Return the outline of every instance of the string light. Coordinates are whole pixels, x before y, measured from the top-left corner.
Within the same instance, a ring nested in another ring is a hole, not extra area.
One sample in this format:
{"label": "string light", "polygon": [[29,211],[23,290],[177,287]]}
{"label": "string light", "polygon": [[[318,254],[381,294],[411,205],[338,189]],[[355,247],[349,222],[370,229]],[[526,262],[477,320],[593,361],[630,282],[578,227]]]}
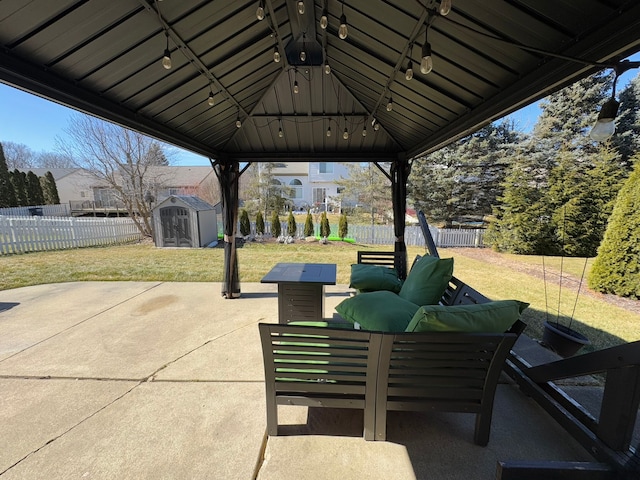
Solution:
{"label": "string light", "polygon": [[303,34],[303,47],[300,53],[299,57],[302,63],[306,61],[306,34]]}
{"label": "string light", "polygon": [[431,46],[427,39],[428,28],[426,33],[425,31],[425,42],[422,47],[420,70],[422,74],[427,74],[431,72],[433,68],[433,63],[431,55]]}
{"label": "string light", "polygon": [[342,3],[342,13],[340,19],[340,24],[339,28],[338,33],[339,38],[343,40],[347,38],[348,34],[348,30],[346,16],[344,13],[344,0]]}
{"label": "string light", "polygon": [[283,138],[284,135],[282,127],[282,122],[283,121],[279,120],[279,129],[278,134],[279,138]]}
{"label": "string light", "polygon": [[168,70],[172,68],[171,55],[169,48],[169,32],[165,30],[166,40],[166,47],[164,51],[164,55],[162,61],[162,66],[166,69]]}
{"label": "string light", "polygon": [[215,102],[214,97],[214,95],[211,88],[210,89],[210,93],[207,101],[209,106],[214,106]]}
{"label": "string light", "polygon": [[380,127],[379,123],[374,117],[372,121],[372,126],[374,130],[374,131],[378,131]]}
{"label": "string light", "polygon": [[331,137],[331,129],[330,125],[327,129],[326,134],[327,137]]}
{"label": "string light", "polygon": [[440,3],[439,11],[440,15],[445,16],[446,16],[450,13],[452,5],[452,1],[450,0],[441,0]]}
{"label": "string light", "polygon": [[329,61],[325,61],[324,69],[324,73],[327,75],[329,75],[331,72],[331,68],[328,62]]}
{"label": "string light", "polygon": [[345,127],[343,134],[343,139],[347,140],[349,137],[349,133],[347,127]]}
{"label": "string light", "polygon": [[264,1],[265,0],[260,0],[256,12],[256,16],[259,21],[263,20],[265,18]]}
{"label": "string light", "polygon": [[321,18],[320,19],[320,25],[321,29],[326,30],[328,26],[328,11],[326,5],[323,9]]}
{"label": "string light", "polygon": [[405,73],[405,77],[407,81],[410,81],[413,77],[413,73],[412,62],[413,61],[409,60],[408,67]]}
{"label": "string light", "polygon": [[393,109],[393,101],[391,95],[389,98],[389,101],[386,106],[386,110],[389,112],[391,112]]}
{"label": "string light", "polygon": [[275,63],[279,63],[281,60],[281,56],[278,47],[277,42],[276,45],[274,47],[273,55],[273,59]]}
{"label": "string light", "polygon": [[298,1],[297,4],[297,9],[299,14],[302,15],[305,13],[305,8],[304,1]]}

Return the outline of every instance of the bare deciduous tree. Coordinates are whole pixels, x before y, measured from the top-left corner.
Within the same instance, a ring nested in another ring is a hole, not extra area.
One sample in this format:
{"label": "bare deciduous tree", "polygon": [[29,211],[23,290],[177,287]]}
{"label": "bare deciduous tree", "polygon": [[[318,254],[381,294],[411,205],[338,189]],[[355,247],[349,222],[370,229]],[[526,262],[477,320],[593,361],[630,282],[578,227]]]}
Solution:
{"label": "bare deciduous tree", "polygon": [[26,169],[36,167],[36,160],[34,151],[26,145],[4,140],[2,143],[7,164],[8,170],[21,169]]}
{"label": "bare deciduous tree", "polygon": [[153,139],[142,134],[96,118],[82,114],[71,116],[66,132],[69,140],[59,140],[59,147],[65,154],[74,159],[76,165],[83,168],[96,178],[99,187],[110,189],[112,193],[122,204],[143,234],[150,236],[152,232],[150,211],[151,207],[150,196],[159,189],[161,180],[153,171],[154,166],[166,164],[167,160],[157,142]]}

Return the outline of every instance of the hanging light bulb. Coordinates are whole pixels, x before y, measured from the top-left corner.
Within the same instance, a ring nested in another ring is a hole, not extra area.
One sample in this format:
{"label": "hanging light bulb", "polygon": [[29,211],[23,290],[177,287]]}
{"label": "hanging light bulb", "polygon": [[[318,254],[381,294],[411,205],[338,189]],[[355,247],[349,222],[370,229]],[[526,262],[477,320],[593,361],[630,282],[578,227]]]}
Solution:
{"label": "hanging light bulb", "polygon": [[273,59],[275,63],[279,63],[281,60],[281,56],[278,47],[277,43],[274,47],[273,55]]}
{"label": "hanging light bulb", "polygon": [[343,40],[347,38],[348,34],[348,30],[346,18],[345,14],[343,13],[340,18],[340,24],[339,28],[338,33],[339,38]]}
{"label": "hanging light bulb", "polygon": [[445,16],[449,14],[451,10],[452,5],[452,1],[450,0],[441,0],[440,3],[439,11],[440,15]]}
{"label": "hanging light bulb", "polygon": [[331,129],[330,125],[327,129],[326,134],[327,137],[331,137]]}
{"label": "hanging light bulb", "polygon": [[331,68],[328,62],[325,62],[324,71],[325,74],[329,75],[331,72]]}
{"label": "hanging light bulb", "polygon": [[427,74],[431,72],[433,68],[433,64],[431,54],[431,46],[427,39],[427,35],[425,32],[425,42],[422,47],[420,70],[422,74]]}
{"label": "hanging light bulb", "polygon": [[239,113],[238,115],[235,123],[237,129],[241,128],[242,124],[242,123],[239,117]]}
{"label": "hanging light bulb", "polygon": [[366,124],[363,128],[362,133],[362,137],[366,137],[367,135],[367,133]]}
{"label": "hanging light bulb", "polygon": [[172,68],[171,55],[169,48],[169,34],[166,30],[165,32],[166,38],[166,47],[164,51],[164,55],[162,61],[162,65],[164,68],[168,70]]}
{"label": "hanging light bulb", "polygon": [[617,114],[619,106],[619,102],[612,97],[603,105],[600,111],[596,122],[588,135],[595,141],[603,142],[609,139],[615,132],[615,118]]}
{"label": "hanging light bulb", "polygon": [[349,137],[349,133],[347,127],[345,127],[343,134],[343,139],[347,140]]}
{"label": "hanging light bulb", "polygon": [[380,125],[375,119],[372,121],[376,123],[373,123],[373,127],[374,131],[378,131],[380,127]]}
{"label": "hanging light bulb", "polygon": [[413,77],[413,71],[412,64],[411,60],[409,60],[408,67],[405,73],[405,77],[407,81],[410,81]]}
{"label": "hanging light bulb", "polygon": [[210,88],[210,93],[207,102],[209,106],[214,106],[215,102],[214,97],[214,95],[211,89]]}
{"label": "hanging light bulb", "polygon": [[301,50],[300,55],[299,57],[302,62],[305,62],[306,60],[306,53],[303,46],[303,50]]}
{"label": "hanging light bulb", "polygon": [[283,138],[284,135],[282,127],[282,122],[280,121],[279,125],[279,129],[278,134],[279,138]]}
{"label": "hanging light bulb", "polygon": [[390,95],[389,101],[386,106],[386,110],[389,112],[391,112],[393,109],[393,101],[391,96]]}
{"label": "hanging light bulb", "polygon": [[256,11],[256,16],[259,21],[263,20],[265,18],[264,1],[265,0],[260,0],[259,3],[258,7]]}
{"label": "hanging light bulb", "polygon": [[326,30],[328,26],[328,12],[326,6],[325,6],[322,12],[322,15],[320,19],[320,25],[321,29]]}
{"label": "hanging light bulb", "polygon": [[299,92],[299,85],[297,81],[297,80],[294,81],[293,92],[294,94],[298,94]]}
{"label": "hanging light bulb", "polygon": [[298,1],[297,4],[297,9],[299,14],[302,15],[305,13],[305,8],[304,1]]}

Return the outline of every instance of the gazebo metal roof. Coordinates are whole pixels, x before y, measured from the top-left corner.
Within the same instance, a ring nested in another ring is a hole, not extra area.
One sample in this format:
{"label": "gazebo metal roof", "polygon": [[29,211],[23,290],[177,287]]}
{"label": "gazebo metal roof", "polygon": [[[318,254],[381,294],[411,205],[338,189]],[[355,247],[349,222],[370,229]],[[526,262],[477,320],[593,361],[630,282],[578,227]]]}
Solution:
{"label": "gazebo metal roof", "polygon": [[[124,0],[1,0],[0,5],[0,81],[143,132],[214,159],[366,161],[416,157],[429,152],[598,69],[588,62],[613,63],[640,49],[640,2],[620,0],[455,0],[448,16],[438,14],[438,0],[324,0],[303,2],[305,13],[299,14],[296,1]],[[432,47],[433,71],[425,76],[418,69],[425,35]],[[345,13],[349,33],[345,40],[338,38],[339,18]],[[168,38],[172,67],[169,71],[160,65]],[[409,59],[416,70],[412,81],[404,78]],[[318,25],[325,7],[329,26],[325,31]],[[259,21],[255,13],[259,3],[264,3],[265,18]],[[274,46],[283,57],[279,63],[273,61]],[[214,94],[215,106],[206,103],[210,92]],[[308,53],[305,62],[300,60],[301,49]],[[329,76],[323,72],[327,62],[331,68]],[[587,63],[572,61],[565,57],[584,59]],[[385,109],[391,97],[394,109]],[[297,80],[300,93],[292,93]],[[351,136],[343,140],[345,127]],[[372,120],[381,126],[375,132]]]}

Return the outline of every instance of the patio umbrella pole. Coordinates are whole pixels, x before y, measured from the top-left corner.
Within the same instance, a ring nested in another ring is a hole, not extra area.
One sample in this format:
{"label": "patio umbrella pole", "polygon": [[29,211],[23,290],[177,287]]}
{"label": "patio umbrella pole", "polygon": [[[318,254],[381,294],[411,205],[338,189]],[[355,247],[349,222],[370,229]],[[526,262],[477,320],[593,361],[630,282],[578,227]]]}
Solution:
{"label": "patio umbrella pole", "polygon": [[407,260],[406,245],[404,240],[406,207],[406,187],[411,168],[410,162],[404,157],[400,157],[391,164],[391,178],[392,196],[394,219],[394,228],[395,242],[394,246],[395,258],[395,268],[400,278],[406,278],[407,270]]}

